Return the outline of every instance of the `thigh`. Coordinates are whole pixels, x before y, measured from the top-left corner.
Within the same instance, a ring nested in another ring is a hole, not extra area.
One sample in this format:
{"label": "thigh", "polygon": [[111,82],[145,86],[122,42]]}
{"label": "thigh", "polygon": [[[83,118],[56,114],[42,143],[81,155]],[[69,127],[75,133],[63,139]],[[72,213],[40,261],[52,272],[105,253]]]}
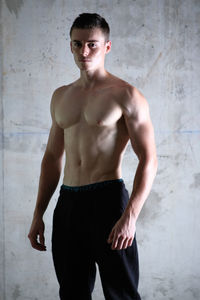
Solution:
{"label": "thigh", "polygon": [[[86,258],[90,256],[92,251],[91,236],[89,229],[87,214],[88,208],[84,211],[83,207],[80,207],[81,203],[85,203],[83,199],[78,204],[77,194],[76,196],[72,193],[68,192],[64,192],[60,194],[56,207],[54,211],[53,217],[52,240],[52,250],[53,254],[58,260],[64,262],[70,266],[75,264],[79,265],[82,257]],[[70,258],[76,257],[76,260],[70,260]]]}
{"label": "thigh", "polygon": [[96,218],[97,222],[96,229],[97,227],[96,236],[97,236],[96,245],[97,260],[104,293],[106,300],[116,300],[121,299],[126,300],[141,299],[137,291],[139,278],[139,265],[137,244],[136,239],[136,235],[131,246],[125,249],[117,250],[111,250],[111,244],[107,244],[107,239],[113,227],[121,216],[129,200],[129,195],[125,185],[120,183],[119,185],[115,185],[114,189],[104,190],[101,196],[102,202],[99,201],[98,213]]}
{"label": "thigh", "polygon": [[119,182],[118,184],[114,184],[103,189],[96,195],[95,208],[95,236],[97,237],[95,245],[97,249],[97,254],[99,248],[104,247],[107,242],[108,237],[113,227],[122,215],[127,204],[129,200],[129,195],[127,190],[125,187],[124,183]]}
{"label": "thigh", "polygon": [[139,276],[139,267],[137,246],[136,237],[131,246],[125,249],[119,250],[111,250],[110,245],[106,245],[102,252],[101,256],[99,256],[98,262],[100,275],[102,283],[104,293],[106,300],[121,300],[119,299],[128,300],[139,300],[140,298],[137,290],[138,286]]}
{"label": "thigh", "polygon": [[70,198],[70,193],[62,193],[59,198],[53,215],[52,245],[52,252],[54,265],[58,281],[60,285],[60,295],[61,299],[91,299],[91,293],[94,287],[96,268],[92,253],[92,247],[88,235],[83,236],[82,231],[86,224],[80,226],[79,222],[83,223],[77,215],[76,198]]}

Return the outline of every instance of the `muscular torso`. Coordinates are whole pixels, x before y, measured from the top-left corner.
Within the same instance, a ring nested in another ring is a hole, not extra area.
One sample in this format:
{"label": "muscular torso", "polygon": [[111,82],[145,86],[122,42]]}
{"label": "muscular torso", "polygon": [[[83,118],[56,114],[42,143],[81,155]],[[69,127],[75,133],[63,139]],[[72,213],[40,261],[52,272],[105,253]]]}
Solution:
{"label": "muscular torso", "polygon": [[66,158],[63,183],[72,186],[78,186],[106,180],[121,178],[121,165],[122,157],[126,147],[129,138],[123,115],[122,107],[121,103],[123,99],[121,99],[125,87],[125,83],[119,79],[113,78],[100,86],[88,91],[80,86],[78,81],[63,88],[61,95],[56,101],[55,108],[55,118],[57,123],[64,131],[64,143]]}

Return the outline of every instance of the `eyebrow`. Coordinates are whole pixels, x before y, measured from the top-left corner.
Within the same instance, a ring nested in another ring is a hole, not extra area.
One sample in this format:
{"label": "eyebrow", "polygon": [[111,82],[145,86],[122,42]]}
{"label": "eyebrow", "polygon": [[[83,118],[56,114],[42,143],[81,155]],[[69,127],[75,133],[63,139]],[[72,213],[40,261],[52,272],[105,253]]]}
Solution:
{"label": "eyebrow", "polygon": [[[86,42],[100,42],[97,40],[89,40]],[[82,42],[78,40],[77,40],[73,40],[73,42]]]}

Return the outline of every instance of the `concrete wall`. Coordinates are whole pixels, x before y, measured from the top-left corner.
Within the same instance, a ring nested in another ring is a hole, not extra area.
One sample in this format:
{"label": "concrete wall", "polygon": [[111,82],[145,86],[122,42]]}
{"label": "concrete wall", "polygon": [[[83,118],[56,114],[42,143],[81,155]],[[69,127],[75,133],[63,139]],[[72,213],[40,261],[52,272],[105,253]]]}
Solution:
{"label": "concrete wall", "polygon": [[[51,228],[52,216],[58,194],[58,187],[45,215],[47,252],[43,254],[32,249],[27,238],[36,198],[40,169],[40,164],[47,141],[51,121],[49,107],[51,95],[55,88],[73,81],[80,76],[69,48],[69,29],[76,16],[83,12],[96,12],[102,14],[110,24],[111,30],[112,50],[106,58],[106,69],[136,86],[146,97],[149,102],[152,120],[154,125],[159,163],[158,172],[151,192],[144,206],[137,224],[137,234],[140,262],[140,282],[139,289],[143,300],[187,300],[200,299],[200,244],[199,199],[200,177],[200,121],[199,117],[200,107],[200,0],[183,1],[155,0],[104,0],[100,1],[46,0],[41,1],[5,0],[1,3],[1,103],[0,114],[1,118],[0,153],[1,170],[0,175],[0,235],[0,300],[46,300],[58,300],[58,286],[54,272],[51,254]],[[129,144],[123,162],[123,175],[127,188],[131,191],[137,160]],[[104,299],[99,278],[97,278],[93,299],[98,300]]]}

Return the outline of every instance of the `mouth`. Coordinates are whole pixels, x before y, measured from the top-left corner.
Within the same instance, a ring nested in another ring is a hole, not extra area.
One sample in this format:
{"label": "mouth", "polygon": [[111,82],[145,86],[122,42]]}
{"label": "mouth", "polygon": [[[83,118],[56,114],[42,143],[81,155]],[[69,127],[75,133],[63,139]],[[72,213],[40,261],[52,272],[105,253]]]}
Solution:
{"label": "mouth", "polygon": [[78,60],[81,62],[90,62],[90,60],[86,59],[82,59],[84,60]]}

